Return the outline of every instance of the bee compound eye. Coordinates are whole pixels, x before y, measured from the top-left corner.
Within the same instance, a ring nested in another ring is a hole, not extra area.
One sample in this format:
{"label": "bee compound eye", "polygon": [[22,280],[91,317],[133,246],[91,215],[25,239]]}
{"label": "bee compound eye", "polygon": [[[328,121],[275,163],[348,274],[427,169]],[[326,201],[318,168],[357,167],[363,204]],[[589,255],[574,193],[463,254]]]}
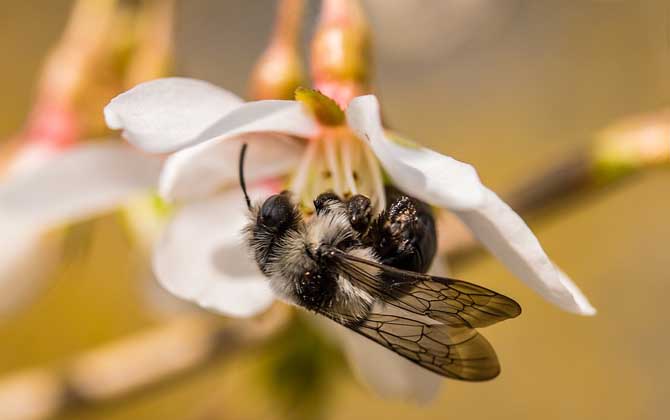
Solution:
{"label": "bee compound eye", "polygon": [[292,205],[288,198],[285,194],[277,194],[266,199],[261,208],[260,213],[261,223],[267,226],[277,228],[279,229],[287,227],[292,221],[294,217],[294,210]]}

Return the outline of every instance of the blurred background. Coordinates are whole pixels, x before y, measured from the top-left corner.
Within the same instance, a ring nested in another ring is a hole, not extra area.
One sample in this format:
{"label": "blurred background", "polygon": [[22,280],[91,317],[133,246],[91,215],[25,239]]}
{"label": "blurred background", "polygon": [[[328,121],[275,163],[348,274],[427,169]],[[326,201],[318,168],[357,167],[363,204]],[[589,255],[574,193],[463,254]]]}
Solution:
{"label": "blurred background", "polygon": [[[379,398],[355,381],[337,355],[323,354],[328,378],[309,367],[279,374],[275,388],[259,377],[274,358],[272,352],[244,351],[125,398],[65,412],[60,419],[237,419],[276,418],[275,406],[283,375],[310,376],[305,385],[326,394],[294,399],[296,413],[319,397],[325,419],[413,418],[432,419],[521,419],[666,418],[670,410],[669,313],[667,309],[670,254],[670,173],[667,168],[648,171],[595,195],[586,196],[527,219],[551,257],[575,280],[599,311],[595,318],[579,317],[562,312],[532,293],[492,258],[485,255],[454,266],[455,276],[488,286],[519,301],[525,310],[521,318],[487,329],[486,334],[498,352],[504,371],[495,381],[474,384],[446,380],[436,401],[423,407]],[[590,144],[599,130],[626,116],[654,111],[670,105],[670,4],[665,0],[471,0],[365,0],[375,39],[376,87],[390,125],[410,138],[475,165],[485,183],[503,194],[579,149]],[[31,304],[0,325],[0,375],[25,368],[66,363],[73,355],[159,323],[145,306],[134,275],[136,264],[116,214],[96,222],[85,255],[64,259],[48,289]],[[244,96],[249,73],[269,37],[275,9],[274,1],[216,0],[178,1],[176,13],[176,60],[174,74],[208,80]],[[65,25],[72,2],[63,0],[3,0],[0,18],[0,93],[0,138],[8,138],[21,128],[31,105],[41,63]],[[308,22],[316,19],[317,3],[311,1]]]}

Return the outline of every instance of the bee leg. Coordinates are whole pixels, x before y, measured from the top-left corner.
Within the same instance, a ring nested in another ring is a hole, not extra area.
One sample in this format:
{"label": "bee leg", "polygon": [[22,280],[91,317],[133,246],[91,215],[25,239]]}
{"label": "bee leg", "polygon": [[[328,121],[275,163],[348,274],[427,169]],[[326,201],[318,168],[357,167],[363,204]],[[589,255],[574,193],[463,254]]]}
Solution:
{"label": "bee leg", "polygon": [[363,195],[357,194],[349,199],[346,204],[347,208],[347,212],[351,226],[358,232],[363,235],[367,232],[372,220],[372,207],[370,199]]}
{"label": "bee leg", "polygon": [[314,201],[314,206],[317,214],[327,213],[333,209],[333,207],[341,205],[342,201],[339,196],[332,192],[324,192],[319,195]]}
{"label": "bee leg", "polygon": [[398,268],[418,272],[426,272],[431,264],[436,252],[437,242],[435,223],[430,206],[420,201],[404,195],[396,194],[397,198],[392,201],[388,209],[380,215],[374,224],[374,234],[373,247],[381,259],[382,263]]}

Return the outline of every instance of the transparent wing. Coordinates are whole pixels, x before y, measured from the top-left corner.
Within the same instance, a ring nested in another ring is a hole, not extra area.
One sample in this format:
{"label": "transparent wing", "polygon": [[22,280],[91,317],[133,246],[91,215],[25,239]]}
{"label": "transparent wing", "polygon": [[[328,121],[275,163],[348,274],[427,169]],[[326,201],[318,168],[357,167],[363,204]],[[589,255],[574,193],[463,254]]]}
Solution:
{"label": "transparent wing", "polygon": [[347,276],[354,285],[364,288],[388,305],[417,315],[421,315],[451,327],[460,327],[481,328],[517,316],[521,313],[521,306],[512,299],[480,286],[464,281],[401,270],[340,251],[334,251],[334,257],[340,272]]}
{"label": "transparent wing", "polygon": [[475,330],[468,327],[452,327],[442,324],[429,324],[423,321],[399,315],[373,313],[363,320],[348,319],[346,314],[333,313],[325,309],[319,311],[320,314],[374,341],[418,365],[443,376],[455,379],[471,381],[482,381],[495,378],[500,372],[500,367],[494,350],[488,341]]}

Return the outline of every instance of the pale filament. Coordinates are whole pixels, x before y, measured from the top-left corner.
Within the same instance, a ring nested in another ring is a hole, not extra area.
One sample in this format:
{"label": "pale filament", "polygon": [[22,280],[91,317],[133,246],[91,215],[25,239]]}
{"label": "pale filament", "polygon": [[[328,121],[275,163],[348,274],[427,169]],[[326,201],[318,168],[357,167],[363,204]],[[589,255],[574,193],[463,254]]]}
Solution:
{"label": "pale filament", "polygon": [[377,211],[383,211],[386,207],[386,200],[383,180],[380,167],[369,146],[366,143],[363,147],[367,163],[367,166],[370,171],[374,190],[374,195],[377,200]]}
{"label": "pale filament", "polygon": [[352,167],[353,162],[352,145],[352,140],[349,136],[345,136],[341,141],[341,152],[343,167],[344,177],[349,191],[352,196],[358,194],[358,191]]}
{"label": "pale filament", "polygon": [[338,196],[343,197],[361,193],[371,198],[377,212],[384,211],[386,204],[386,200],[383,180],[381,171],[378,161],[367,144],[359,139],[349,135],[338,136],[332,136],[310,139],[305,150],[291,183],[290,189],[305,208],[313,210],[313,201],[319,194],[329,191],[335,192]]}
{"label": "pale filament", "polygon": [[310,139],[304,152],[296,173],[292,181],[290,189],[291,191],[299,196],[303,191],[307,182],[310,169],[315,158],[318,147],[319,139]]}
{"label": "pale filament", "polygon": [[324,149],[326,161],[332,182],[333,190],[339,197],[343,195],[341,180],[340,167],[337,161],[337,154],[335,144],[336,139],[332,137],[326,137],[324,140]]}

